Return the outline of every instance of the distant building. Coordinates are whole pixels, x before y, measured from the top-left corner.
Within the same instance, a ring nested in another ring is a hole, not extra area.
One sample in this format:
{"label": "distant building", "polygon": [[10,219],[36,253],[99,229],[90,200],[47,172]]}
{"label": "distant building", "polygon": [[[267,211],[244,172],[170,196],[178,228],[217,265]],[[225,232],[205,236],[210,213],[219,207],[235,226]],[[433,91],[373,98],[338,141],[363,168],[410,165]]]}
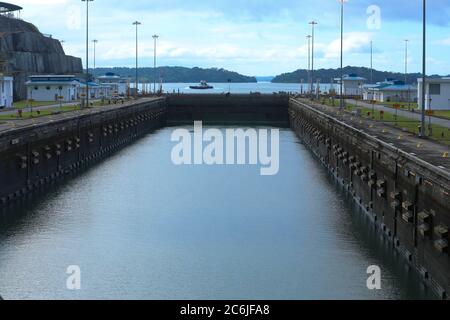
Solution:
{"label": "distant building", "polygon": [[[450,110],[450,78],[439,78],[435,79],[426,79],[425,98],[425,110]],[[418,81],[418,86],[417,91],[419,107],[422,108],[422,86],[423,80],[421,77]]]}
{"label": "distant building", "polygon": [[50,102],[53,101],[60,101],[59,97],[61,97],[61,101],[66,102],[79,100],[80,96],[80,82],[72,75],[39,75],[35,76],[30,76],[28,81],[26,82],[27,92],[27,98],[36,101]]}
{"label": "distant building", "polygon": [[373,100],[379,102],[413,102],[417,100],[417,88],[414,86],[405,84],[405,82],[401,81],[388,79],[375,85],[365,85],[363,88],[363,100]]}
{"label": "distant building", "polygon": [[13,77],[5,76],[1,76],[0,74],[0,108],[11,108],[13,104]]}
{"label": "distant building", "polygon": [[101,76],[97,78],[97,83],[104,86],[109,86],[110,88],[109,96],[125,96],[129,95],[130,89],[130,79],[128,78],[122,77],[113,73],[107,73],[103,76]]}
{"label": "distant building", "polygon": [[[343,84],[342,88],[344,97],[345,96],[351,96],[353,97],[358,96],[362,97],[363,93],[363,86],[366,79],[358,76],[359,75],[353,74],[349,74],[351,75],[345,75],[343,78]],[[336,91],[338,95],[341,95],[341,87],[340,89],[341,78],[336,78],[335,81],[337,82]]]}

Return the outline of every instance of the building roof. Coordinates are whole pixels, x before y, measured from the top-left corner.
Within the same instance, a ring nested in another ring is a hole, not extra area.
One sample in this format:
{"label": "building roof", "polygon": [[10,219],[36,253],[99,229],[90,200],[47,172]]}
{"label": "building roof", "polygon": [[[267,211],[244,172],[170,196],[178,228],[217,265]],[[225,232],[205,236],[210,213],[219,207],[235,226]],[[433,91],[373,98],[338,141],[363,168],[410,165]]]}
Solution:
{"label": "building roof", "polygon": [[12,4],[4,2],[0,2],[0,13],[5,13],[17,11],[24,9],[22,7]]}
{"label": "building roof", "polygon": [[24,84],[27,86],[32,86],[53,85],[78,85],[79,83],[78,81],[74,80],[70,81],[28,81]]}
{"label": "building roof", "polygon": [[374,86],[366,87],[367,90],[372,91],[414,91],[418,88],[412,85],[405,85],[404,82],[400,81],[393,81],[391,82],[386,82],[380,83]]}
{"label": "building roof", "polygon": [[[368,80],[355,74],[350,74],[348,75],[344,75],[343,77],[343,81],[364,81]],[[336,81],[340,82],[341,78],[335,78]]]}
{"label": "building roof", "polygon": [[[450,78],[448,77],[443,77],[441,78],[427,78],[426,81],[428,83],[450,83]],[[422,83],[423,79],[421,78],[419,78],[418,81],[420,83]]]}

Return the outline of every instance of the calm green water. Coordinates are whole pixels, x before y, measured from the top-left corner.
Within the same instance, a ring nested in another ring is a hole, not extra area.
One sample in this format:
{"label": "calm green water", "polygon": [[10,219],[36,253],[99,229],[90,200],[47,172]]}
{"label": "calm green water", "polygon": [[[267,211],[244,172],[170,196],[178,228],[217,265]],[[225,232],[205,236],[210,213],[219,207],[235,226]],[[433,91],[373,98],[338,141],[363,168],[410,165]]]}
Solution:
{"label": "calm green water", "polygon": [[[172,128],[166,128],[147,136],[74,179],[56,188],[45,196],[3,212],[0,231],[0,294],[7,299],[297,299],[408,299],[429,297],[416,276],[407,270],[400,258],[396,258],[389,246],[373,229],[365,217],[356,210],[328,177],[325,171],[289,130],[281,131],[280,171],[276,176],[262,177],[255,166],[174,166],[170,160]],[[382,291],[369,291],[366,286],[366,268],[371,265],[379,265],[382,270]],[[66,268],[77,264],[81,269],[81,290],[71,291],[66,288]]]}

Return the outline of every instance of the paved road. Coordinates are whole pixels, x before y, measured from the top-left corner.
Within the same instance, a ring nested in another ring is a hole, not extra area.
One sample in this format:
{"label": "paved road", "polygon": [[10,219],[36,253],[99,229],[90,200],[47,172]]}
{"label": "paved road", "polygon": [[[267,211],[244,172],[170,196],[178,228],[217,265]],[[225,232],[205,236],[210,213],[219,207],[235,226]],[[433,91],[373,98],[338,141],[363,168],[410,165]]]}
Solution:
{"label": "paved road", "polygon": [[[402,117],[411,118],[409,119],[421,121],[421,114],[416,112],[416,113],[399,109],[398,111],[398,115]],[[438,125],[445,127],[450,128],[450,120],[448,120],[441,118],[436,117],[432,117],[432,123]],[[362,106],[368,108],[372,109],[372,104],[364,102],[348,99],[347,102],[351,104]],[[393,113],[395,113],[395,109],[376,104],[375,103],[374,108],[379,111],[383,111]],[[428,124],[428,115],[426,118]]]}

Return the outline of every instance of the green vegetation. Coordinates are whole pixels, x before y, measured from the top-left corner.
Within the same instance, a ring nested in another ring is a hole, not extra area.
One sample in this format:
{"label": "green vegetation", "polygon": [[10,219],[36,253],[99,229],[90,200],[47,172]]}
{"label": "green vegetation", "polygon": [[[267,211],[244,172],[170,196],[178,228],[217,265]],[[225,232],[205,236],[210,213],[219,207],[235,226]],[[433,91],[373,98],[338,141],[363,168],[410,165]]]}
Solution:
{"label": "green vegetation", "polygon": [[437,116],[445,118],[450,119],[450,110],[437,110],[439,111],[434,111],[434,114]]}
{"label": "green vegetation", "polygon": [[[38,107],[34,101],[33,106],[37,108],[32,113],[28,111],[27,112],[23,112],[19,116],[19,110],[25,109],[25,106],[19,107],[17,108],[17,112],[13,114],[0,114],[0,120],[17,120],[42,117],[52,115],[74,111],[81,110],[81,104],[73,105],[67,105],[57,106],[41,110],[37,110]],[[104,106],[109,105],[108,100],[106,100],[103,102],[99,100],[92,103],[91,104],[90,108]],[[40,106],[45,106],[49,105],[48,103],[44,103]],[[55,103],[53,102],[50,104],[52,105]]]}
{"label": "green vegetation", "polygon": [[[36,101],[32,103],[33,108],[34,107],[47,106],[52,105],[56,105],[59,103],[55,101],[51,101],[39,102]],[[13,103],[13,107],[17,109],[22,109],[30,106],[27,100],[23,100],[21,101],[15,102]]]}
{"label": "green vegetation", "polygon": [[[408,118],[395,115],[395,111],[391,112],[383,112],[375,110],[372,115],[372,109],[351,104],[346,104],[345,110],[348,112],[354,112],[357,108],[361,110],[361,117],[364,119],[369,119],[381,122],[390,126],[392,126],[412,134],[418,134],[419,132],[420,121],[412,120]],[[449,144],[450,146],[450,129],[439,125],[431,124],[432,134],[431,138],[442,143]],[[322,104],[335,107],[339,107],[339,100],[324,99],[320,101]],[[429,135],[429,117],[427,117],[426,134]]]}
{"label": "green vegetation", "polygon": [[[300,83],[303,78],[305,83],[308,82],[308,70],[301,69],[303,70],[297,70],[293,72],[279,75],[271,81],[275,83]],[[314,79],[321,79],[321,83],[329,83],[332,79],[340,77],[340,69],[320,69],[314,71]],[[386,72],[373,70],[373,81],[374,83],[383,81],[389,78],[393,79],[404,80],[405,76],[401,73]],[[344,68],[344,74],[356,74],[367,79],[371,79],[371,69],[362,67],[356,67],[348,66]],[[421,77],[421,74],[417,73],[407,74],[407,83],[417,83],[417,79]],[[437,75],[433,75],[432,78],[437,77]]]}
{"label": "green vegetation", "polygon": [[20,116],[18,111],[16,114],[8,114],[4,115],[0,114],[0,120],[17,120],[24,119],[35,118],[63,113],[74,111],[76,110],[80,110],[80,106],[78,105],[74,105],[76,106],[69,106],[55,107],[47,109],[41,110],[37,110],[32,112],[22,112],[22,115]]}
{"label": "green vegetation", "polygon": [[418,109],[418,104],[414,102],[409,102],[411,103],[405,102],[379,102],[376,104],[381,105],[393,108],[395,104],[399,104],[401,109],[407,110],[412,109]]}
{"label": "green vegetation", "polygon": [[[173,67],[158,67],[155,72],[154,68],[139,68],[139,75],[140,81],[147,82],[159,81],[160,75],[165,83],[198,83],[203,80],[213,83],[225,83],[229,80],[234,83],[253,83],[257,82],[256,78],[242,75],[241,74],[223,69],[212,68],[208,69],[197,68]],[[117,68],[97,68],[91,71],[92,74],[97,77],[109,73],[114,73],[121,76],[133,79],[135,78],[135,68]]]}

